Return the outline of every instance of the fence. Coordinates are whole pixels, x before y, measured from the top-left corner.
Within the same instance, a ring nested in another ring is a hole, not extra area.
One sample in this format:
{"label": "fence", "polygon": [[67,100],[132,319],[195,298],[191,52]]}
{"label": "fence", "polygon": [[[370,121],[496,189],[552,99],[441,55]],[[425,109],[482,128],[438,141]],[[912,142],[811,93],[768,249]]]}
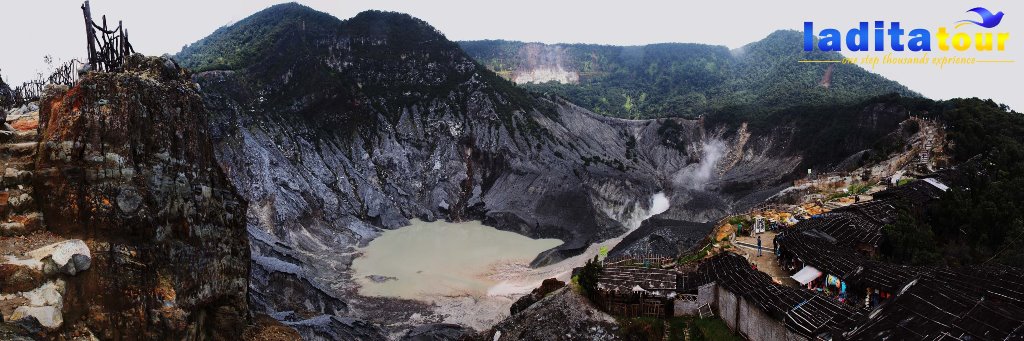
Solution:
{"label": "fence", "polygon": [[652,297],[645,297],[644,295],[635,293],[619,293],[600,291],[587,297],[602,310],[612,315],[629,318],[638,317],[653,317],[660,318],[672,316],[671,304],[671,300],[666,298]]}
{"label": "fence", "polygon": [[98,25],[92,18],[89,1],[84,1],[82,8],[86,31],[88,59],[86,63],[74,59],[59,66],[46,79],[41,76],[37,79],[26,82],[12,89],[13,95],[11,106],[18,107],[39,100],[46,85],[51,84],[72,86],[78,82],[80,73],[85,71],[112,72],[120,71],[129,56],[136,52],[128,39],[127,32],[119,20],[117,28],[110,28],[107,23],[107,19],[104,15]]}
{"label": "fence", "polygon": [[98,25],[92,18],[89,1],[85,1],[82,6],[83,13],[85,20],[88,50],[88,61],[92,71],[111,72],[119,70],[124,64],[126,58],[135,52],[131,44],[128,40],[127,32],[119,20],[117,27],[112,29],[108,27],[106,16],[102,16],[102,25]]}
{"label": "fence", "polygon": [[628,255],[612,258],[605,259],[603,262],[603,266],[636,266],[661,267],[672,267],[676,262],[674,258],[653,254],[645,254],[643,255]]}
{"label": "fence", "polygon": [[606,312],[612,315],[630,318],[635,317],[650,317],[659,318],[670,317],[671,313],[666,311],[665,307],[666,305],[665,301],[660,299],[644,299],[637,303],[629,303],[611,302],[606,305]]}

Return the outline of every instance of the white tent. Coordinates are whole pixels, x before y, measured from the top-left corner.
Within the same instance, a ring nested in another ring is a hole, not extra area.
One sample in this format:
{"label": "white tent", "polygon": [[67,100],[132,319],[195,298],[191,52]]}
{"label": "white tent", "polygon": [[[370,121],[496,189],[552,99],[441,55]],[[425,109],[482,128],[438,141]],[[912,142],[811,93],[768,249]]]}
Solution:
{"label": "white tent", "polygon": [[798,272],[791,277],[802,285],[805,285],[821,276],[822,272],[813,267],[807,265]]}
{"label": "white tent", "polygon": [[945,192],[949,190],[949,187],[938,180],[934,178],[925,178],[924,181]]}

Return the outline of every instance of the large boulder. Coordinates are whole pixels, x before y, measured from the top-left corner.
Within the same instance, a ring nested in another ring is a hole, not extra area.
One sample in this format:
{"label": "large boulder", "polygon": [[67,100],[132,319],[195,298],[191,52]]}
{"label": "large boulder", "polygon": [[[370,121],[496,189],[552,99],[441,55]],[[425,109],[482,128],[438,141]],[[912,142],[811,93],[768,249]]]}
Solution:
{"label": "large boulder", "polygon": [[28,252],[26,255],[32,261],[26,262],[40,267],[44,274],[50,275],[58,273],[61,273],[73,276],[79,272],[87,270],[91,264],[91,253],[89,248],[83,240],[79,239],[72,239],[50,244]]}
{"label": "large boulder", "polygon": [[533,290],[528,294],[521,297],[510,307],[510,315],[516,315],[529,307],[549,294],[565,286],[565,282],[560,281],[554,278],[546,279],[542,282],[541,286]]}
{"label": "large boulder", "polygon": [[30,317],[35,319],[41,326],[52,329],[60,327],[63,323],[63,320],[61,312],[59,308],[54,306],[43,306],[39,307],[25,306],[21,306],[16,309],[11,317],[12,321],[16,321]]}
{"label": "large boulder", "polygon": [[523,311],[518,314],[510,316],[489,330],[477,334],[473,337],[478,340],[498,341],[511,340],[616,340],[620,339],[617,334],[618,325],[615,318],[599,310],[584,297],[570,288],[562,288],[555,291],[533,304],[531,308]]}

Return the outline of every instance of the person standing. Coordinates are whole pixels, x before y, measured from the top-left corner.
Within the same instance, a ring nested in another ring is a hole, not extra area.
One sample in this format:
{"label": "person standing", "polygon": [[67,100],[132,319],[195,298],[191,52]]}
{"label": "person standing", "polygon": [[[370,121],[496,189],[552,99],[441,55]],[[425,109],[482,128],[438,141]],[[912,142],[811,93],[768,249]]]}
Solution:
{"label": "person standing", "polygon": [[762,244],[761,237],[762,236],[758,235],[757,240],[757,250],[758,252],[757,257],[761,257],[762,253]]}
{"label": "person standing", "polygon": [[778,245],[779,234],[776,234],[773,238],[773,254],[777,257],[779,256]]}

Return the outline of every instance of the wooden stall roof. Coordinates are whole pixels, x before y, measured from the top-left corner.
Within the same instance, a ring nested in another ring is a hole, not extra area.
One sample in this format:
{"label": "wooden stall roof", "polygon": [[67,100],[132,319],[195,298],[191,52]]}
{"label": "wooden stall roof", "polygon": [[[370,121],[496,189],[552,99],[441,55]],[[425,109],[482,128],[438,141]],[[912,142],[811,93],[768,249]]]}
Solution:
{"label": "wooden stall roof", "polygon": [[770,276],[752,268],[751,264],[743,257],[732,253],[722,253],[703,262],[695,272],[686,274],[683,286],[688,289],[714,282],[731,292],[748,300],[770,315],[786,323],[789,329],[808,337],[812,337],[824,331],[832,331],[852,320],[860,319],[861,313],[849,306],[803,289],[784,286],[773,282]]}
{"label": "wooden stall roof", "polygon": [[748,300],[770,315],[784,322],[788,329],[811,338],[826,332],[852,340],[875,340],[883,338],[906,340],[933,340],[970,338],[974,340],[1014,340],[1024,338],[1024,270],[1005,266],[986,266],[954,269],[932,267],[902,268],[895,265],[873,262],[867,263],[870,268],[898,279],[895,274],[914,274],[913,278],[895,290],[894,298],[869,313],[806,290],[774,284],[766,274],[754,270],[743,257],[730,253],[723,253],[706,260],[694,272],[683,274],[682,288],[695,288],[704,284],[714,282],[731,292]]}
{"label": "wooden stall roof", "polygon": [[[910,283],[891,300],[872,312],[867,319],[851,326],[844,334],[845,338],[852,340],[875,340],[879,339],[918,340],[964,339],[981,340],[1018,340],[1024,338],[1024,307],[1018,302],[1003,301],[985,296],[988,279],[983,277],[992,275],[992,272],[977,278],[979,284],[965,287],[944,277],[951,273],[935,272],[923,276]],[[978,275],[961,272],[953,276],[973,276]],[[1019,273],[1011,277],[1019,277]]]}
{"label": "wooden stall roof", "polygon": [[793,231],[804,232],[822,233],[826,235],[828,240],[842,246],[851,247],[862,245],[879,246],[883,235],[882,230],[885,225],[895,222],[901,207],[919,207],[927,204],[939,198],[941,190],[924,181],[915,181],[905,185],[892,188],[876,193],[873,200],[863,202],[840,208],[824,214],[819,217],[802,221],[793,226]]}
{"label": "wooden stall roof", "polygon": [[842,247],[812,233],[803,233],[788,233],[780,237],[777,242],[784,251],[793,253],[804,263],[816,268],[824,273],[834,275],[845,281],[853,283],[866,288],[877,288],[889,291],[895,291],[924,271],[930,268],[897,265],[878,261],[873,261],[851,249]]}
{"label": "wooden stall roof", "polygon": [[[842,334],[840,338],[852,340],[875,340],[882,339],[905,340],[1024,340],[1024,270],[1001,265],[954,268],[942,267],[913,267],[871,260],[852,249],[858,243],[874,244],[881,235],[881,227],[895,220],[900,205],[914,207],[937,199],[943,190],[924,181],[915,182],[878,193],[872,201],[853,205],[798,224],[793,229],[780,235],[777,244],[784,252],[791,253],[808,265],[863,287],[879,288],[894,293],[894,297],[866,315],[858,313],[848,314],[829,310],[831,305],[818,306],[818,302],[830,300],[813,298],[788,312],[785,321],[790,329],[806,335],[816,328],[820,331],[829,328]],[[828,321],[832,318],[842,318],[842,321]]]}
{"label": "wooden stall roof", "polygon": [[658,268],[648,268],[636,266],[620,265],[605,266],[599,278],[599,284],[602,289],[606,290],[622,292],[631,292],[633,288],[638,286],[643,289],[649,291],[673,291],[677,290],[677,278],[678,274],[675,270]]}

